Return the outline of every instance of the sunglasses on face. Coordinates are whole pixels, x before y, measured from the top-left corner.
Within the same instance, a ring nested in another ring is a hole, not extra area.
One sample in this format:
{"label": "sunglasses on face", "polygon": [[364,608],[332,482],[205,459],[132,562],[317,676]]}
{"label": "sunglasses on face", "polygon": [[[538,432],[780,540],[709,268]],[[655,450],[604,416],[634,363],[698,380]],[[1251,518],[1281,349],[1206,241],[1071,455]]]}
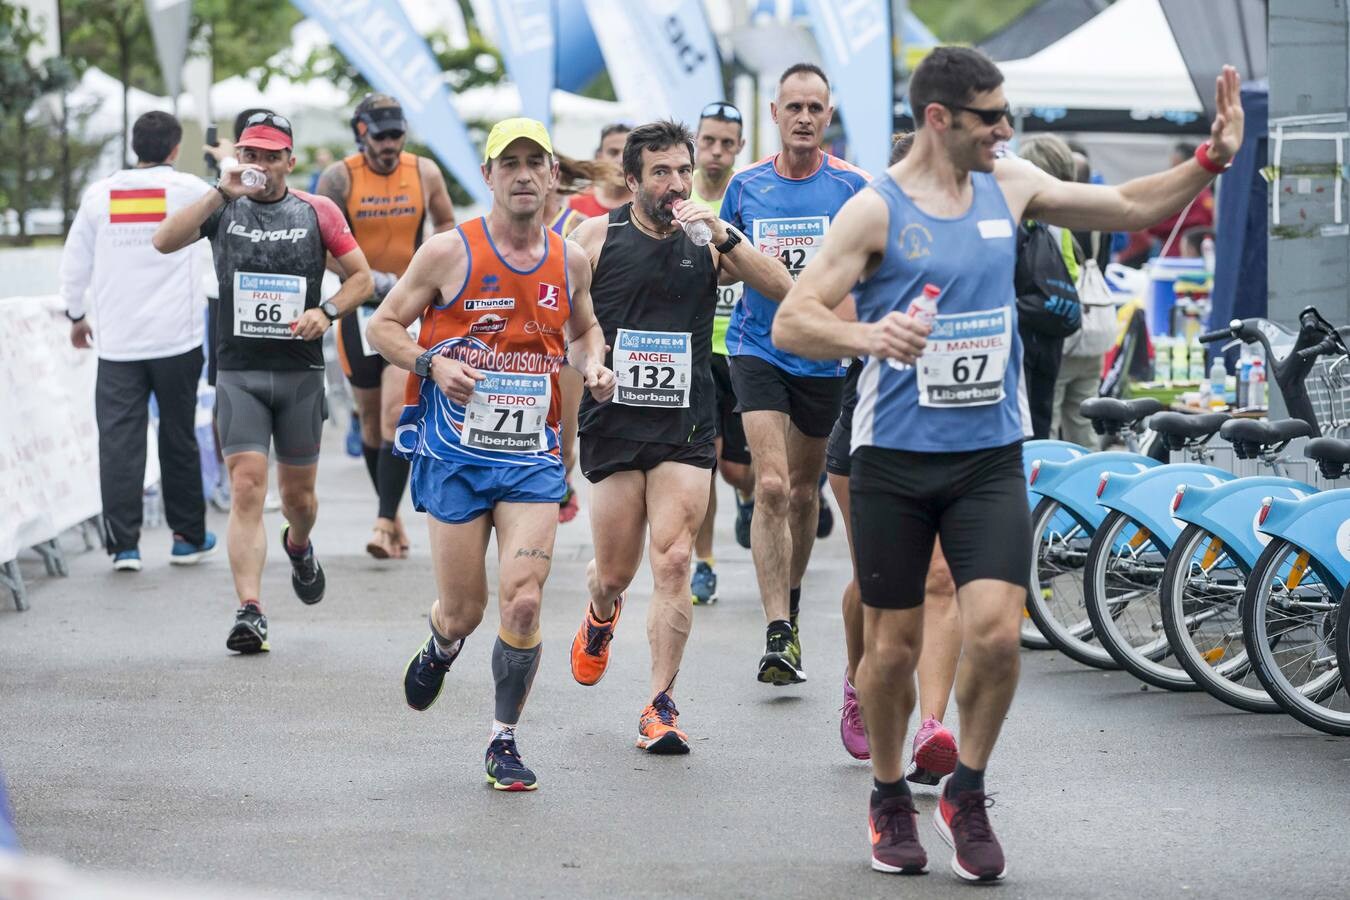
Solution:
{"label": "sunglasses on face", "polygon": [[995,109],[984,109],[965,106],[937,101],[950,109],[968,112],[977,116],[984,126],[993,126],[1006,119],[1010,127],[1013,123],[1010,105]]}
{"label": "sunglasses on face", "polygon": [[288,131],[291,129],[291,123],[285,117],[272,113],[261,112],[251,115],[245,122],[246,126],[259,125],[266,125]]}
{"label": "sunglasses on face", "polygon": [[706,106],[700,114],[700,118],[715,118],[735,122],[742,122],[742,114],[735,106],[725,102],[714,102]]}
{"label": "sunglasses on face", "polygon": [[370,137],[374,140],[384,142],[403,140],[405,132],[400,130],[390,130],[371,134]]}

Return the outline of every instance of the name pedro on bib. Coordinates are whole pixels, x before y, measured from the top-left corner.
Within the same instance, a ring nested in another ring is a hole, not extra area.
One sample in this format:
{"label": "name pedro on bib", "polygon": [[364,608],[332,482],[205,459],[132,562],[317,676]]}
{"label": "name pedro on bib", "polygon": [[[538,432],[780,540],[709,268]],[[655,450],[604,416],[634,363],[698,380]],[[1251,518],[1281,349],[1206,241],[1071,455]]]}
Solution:
{"label": "name pedro on bib", "polygon": [[547,449],[546,424],[551,398],[550,376],[542,374],[488,372],[476,386],[465,409],[462,444],[470,448],[507,452],[530,453]]}

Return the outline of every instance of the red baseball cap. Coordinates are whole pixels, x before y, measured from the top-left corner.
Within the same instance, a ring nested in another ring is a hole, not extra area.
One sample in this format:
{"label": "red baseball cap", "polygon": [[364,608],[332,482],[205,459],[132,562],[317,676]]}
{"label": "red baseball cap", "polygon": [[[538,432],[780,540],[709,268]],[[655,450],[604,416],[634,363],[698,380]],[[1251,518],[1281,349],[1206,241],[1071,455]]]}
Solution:
{"label": "red baseball cap", "polygon": [[259,112],[247,120],[245,128],[236,141],[236,146],[268,150],[293,150],[293,140],[290,122],[285,117],[272,113]]}

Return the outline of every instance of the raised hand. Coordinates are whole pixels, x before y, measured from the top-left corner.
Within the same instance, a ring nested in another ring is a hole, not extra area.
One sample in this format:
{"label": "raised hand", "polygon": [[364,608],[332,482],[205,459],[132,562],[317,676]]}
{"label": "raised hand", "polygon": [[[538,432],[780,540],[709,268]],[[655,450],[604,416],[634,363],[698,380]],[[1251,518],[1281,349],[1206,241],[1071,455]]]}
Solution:
{"label": "raised hand", "polygon": [[1240,95],[1240,80],[1236,67],[1225,65],[1216,80],[1216,115],[1211,127],[1210,142],[1210,157],[1216,163],[1226,166],[1238,152],[1242,143],[1244,130],[1244,115]]}

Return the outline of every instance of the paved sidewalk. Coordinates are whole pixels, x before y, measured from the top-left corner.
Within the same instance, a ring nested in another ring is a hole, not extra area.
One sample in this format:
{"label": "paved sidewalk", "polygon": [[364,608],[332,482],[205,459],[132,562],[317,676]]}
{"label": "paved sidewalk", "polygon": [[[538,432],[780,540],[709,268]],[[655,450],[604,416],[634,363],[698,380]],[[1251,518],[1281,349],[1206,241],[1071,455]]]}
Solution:
{"label": "paved sidewalk", "polygon": [[[489,651],[496,628],[494,610],[469,640],[438,704],[425,714],[409,711],[400,693],[403,666],[425,635],[432,585],[422,518],[408,511],[413,558],[379,563],[363,553],[375,501],[362,462],[341,455],[339,430],[330,426],[320,476],[320,518],[314,541],[330,581],[326,599],[311,609],[294,598],[278,544],[279,515],[267,516],[269,559],[263,585],[273,652],[261,658],[232,657],[223,647],[234,604],[224,552],[196,570],[168,567],[169,534],[161,527],[144,538],[145,572],[116,576],[100,552],[73,555],[70,579],[46,579],[36,558],[23,557],[33,609],[21,615],[0,604],[0,752],[24,849],[82,865],[204,885],[352,897],[890,897],[970,896],[948,868],[949,853],[928,822],[935,795],[925,788],[918,801],[933,872],[919,879],[870,872],[865,815],[870,771],[842,751],[837,730],[843,648],[838,598],[848,571],[842,528],[819,545],[804,591],[802,629],[808,684],[777,690],[754,681],[764,628],[749,556],[732,542],[730,494],[725,494],[719,529],[721,603],[698,609],[677,698],[695,749],[689,757],[650,757],[633,748],[639,711],[646,702],[645,572],[614,642],[611,672],[596,688],[581,688],[570,677],[566,650],[585,604],[582,580],[590,551],[585,490],[579,519],[561,528],[544,610],[545,655],[520,731],[521,752],[541,778],[538,793],[502,795],[485,786],[481,759],[492,714]],[[1350,888],[1343,813],[1350,807],[1350,743],[1308,731],[1287,717],[1233,713],[1204,696],[1146,691],[1129,675],[1088,670],[1049,652],[1024,654],[1023,683],[990,772],[994,819],[1010,858],[1002,898],[1347,896]]]}

